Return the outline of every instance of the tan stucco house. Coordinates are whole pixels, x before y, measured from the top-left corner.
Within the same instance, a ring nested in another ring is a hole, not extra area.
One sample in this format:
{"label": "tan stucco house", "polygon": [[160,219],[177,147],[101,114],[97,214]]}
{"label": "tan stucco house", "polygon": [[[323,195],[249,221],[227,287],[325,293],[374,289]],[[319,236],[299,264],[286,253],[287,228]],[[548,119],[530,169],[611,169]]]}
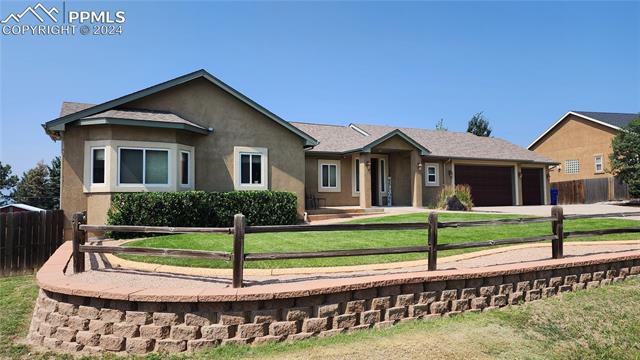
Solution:
{"label": "tan stucco house", "polygon": [[554,183],[566,181],[587,179],[604,178],[612,179],[613,175],[607,172],[609,157],[612,152],[612,140],[622,128],[640,117],[637,113],[620,113],[598,112],[569,111],[531,143],[528,149],[548,158],[555,160],[560,164],[550,170],[550,181]]}
{"label": "tan stucco house", "polygon": [[89,223],[104,223],[113,192],[204,190],[208,191],[263,190],[289,191],[297,194],[299,215],[304,214],[306,198],[318,199],[320,206],[423,206],[434,203],[441,188],[447,184],[470,184],[476,205],[548,204],[547,166],[555,164],[553,160],[498,138],[488,138],[462,133],[358,124],[340,126],[287,122],[205,71],[200,70],[100,104],[64,103],[59,117],[43,125],[48,136],[62,142],[62,173],[61,206],[67,216],[86,209]]}

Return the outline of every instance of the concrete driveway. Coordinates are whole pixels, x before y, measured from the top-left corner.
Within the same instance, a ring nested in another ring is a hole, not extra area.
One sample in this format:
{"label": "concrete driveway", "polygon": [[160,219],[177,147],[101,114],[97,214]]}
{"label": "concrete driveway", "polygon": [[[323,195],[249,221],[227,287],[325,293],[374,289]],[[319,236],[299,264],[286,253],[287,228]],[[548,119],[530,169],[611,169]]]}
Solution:
{"label": "concrete driveway", "polygon": [[[581,204],[561,205],[565,215],[572,214],[604,214],[617,213],[640,212],[640,207],[624,206],[606,204],[602,203],[596,204]],[[507,213],[537,216],[550,216],[552,205],[538,205],[536,206],[506,206],[484,207],[474,207],[472,211],[483,212]],[[629,219],[640,220],[640,216],[635,217],[631,217]]]}

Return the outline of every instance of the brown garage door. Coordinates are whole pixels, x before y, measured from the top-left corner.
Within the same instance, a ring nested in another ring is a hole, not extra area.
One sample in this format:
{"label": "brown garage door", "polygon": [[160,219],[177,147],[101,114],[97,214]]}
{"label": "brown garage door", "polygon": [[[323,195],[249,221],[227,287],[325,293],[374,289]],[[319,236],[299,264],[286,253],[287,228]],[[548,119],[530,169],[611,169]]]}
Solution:
{"label": "brown garage door", "polygon": [[542,177],[543,179],[542,169],[537,169],[521,168],[522,176],[523,205],[540,205],[543,203],[542,198]]}
{"label": "brown garage door", "polygon": [[456,184],[466,184],[470,186],[474,204],[477,206],[509,206],[513,205],[513,193],[512,189],[513,167],[508,167],[455,165],[455,180]]}

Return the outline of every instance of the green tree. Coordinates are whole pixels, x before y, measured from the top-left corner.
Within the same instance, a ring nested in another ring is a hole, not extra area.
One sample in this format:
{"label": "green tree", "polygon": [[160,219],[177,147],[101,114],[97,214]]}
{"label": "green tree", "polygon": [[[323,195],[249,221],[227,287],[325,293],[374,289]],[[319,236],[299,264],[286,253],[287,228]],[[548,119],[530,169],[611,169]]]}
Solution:
{"label": "green tree", "polygon": [[51,198],[51,208],[56,209],[60,209],[60,188],[61,180],[60,176],[61,166],[61,161],[59,155],[53,159],[48,167],[49,173],[49,179],[47,189],[48,194]]}
{"label": "green tree", "polygon": [[12,174],[12,170],[11,165],[7,164],[3,165],[0,161],[0,205],[4,205],[7,204],[10,197],[6,193],[9,192],[9,194],[18,182],[18,177]]}
{"label": "green tree", "polygon": [[631,197],[640,197],[640,116],[639,119],[633,121],[621,130],[612,141],[612,153],[610,156],[610,172],[619,177],[620,180],[628,185]]}
{"label": "green tree", "polygon": [[11,197],[15,202],[22,203],[46,209],[55,209],[59,208],[60,191],[60,158],[56,157],[49,166],[42,161],[38,162],[35,167],[26,171],[16,185],[14,190],[11,194]]}
{"label": "green tree", "polygon": [[439,131],[445,131],[449,130],[444,126],[444,119],[441,118],[436,124],[436,125],[435,129]]}
{"label": "green tree", "polygon": [[478,136],[489,137],[491,134],[492,130],[487,119],[484,117],[483,112],[480,112],[473,115],[473,116],[469,121],[467,131],[468,132]]}

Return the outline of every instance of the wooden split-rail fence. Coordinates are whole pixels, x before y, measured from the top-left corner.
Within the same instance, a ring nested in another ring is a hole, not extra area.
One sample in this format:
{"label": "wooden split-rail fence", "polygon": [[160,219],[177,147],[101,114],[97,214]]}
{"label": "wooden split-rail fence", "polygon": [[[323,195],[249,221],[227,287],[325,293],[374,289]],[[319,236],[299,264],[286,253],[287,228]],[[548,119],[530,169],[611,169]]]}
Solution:
{"label": "wooden split-rail fence", "polygon": [[[85,253],[102,253],[201,258],[232,261],[233,267],[233,288],[239,288],[243,286],[244,261],[252,261],[319,258],[416,253],[427,252],[427,270],[436,271],[438,251],[551,241],[552,258],[557,259],[563,257],[563,240],[567,238],[626,233],[640,233],[640,227],[564,232],[564,220],[570,219],[602,218],[640,216],[640,212],[588,215],[564,215],[562,207],[554,206],[549,217],[451,222],[438,222],[438,213],[429,213],[427,222],[400,223],[344,224],[312,225],[256,226],[246,226],[245,215],[235,214],[233,227],[220,228],[170,227],[107,225],[89,225],[85,223],[86,216],[82,213],[74,214],[73,263],[75,273],[85,271]],[[371,231],[373,230],[426,230],[425,245],[418,246],[319,251],[311,252],[287,252],[247,253],[244,249],[245,233],[303,232],[318,231]],[[86,232],[98,233],[113,232],[160,234],[201,233],[220,233],[233,235],[233,252],[113,246],[86,244]],[[551,234],[541,236],[444,244],[438,244],[438,229],[550,222]]]}
{"label": "wooden split-rail fence", "polygon": [[0,275],[8,275],[33,271],[43,265],[50,256],[63,242],[63,224],[64,219],[62,210],[50,210],[46,211],[33,211],[0,213]]}

